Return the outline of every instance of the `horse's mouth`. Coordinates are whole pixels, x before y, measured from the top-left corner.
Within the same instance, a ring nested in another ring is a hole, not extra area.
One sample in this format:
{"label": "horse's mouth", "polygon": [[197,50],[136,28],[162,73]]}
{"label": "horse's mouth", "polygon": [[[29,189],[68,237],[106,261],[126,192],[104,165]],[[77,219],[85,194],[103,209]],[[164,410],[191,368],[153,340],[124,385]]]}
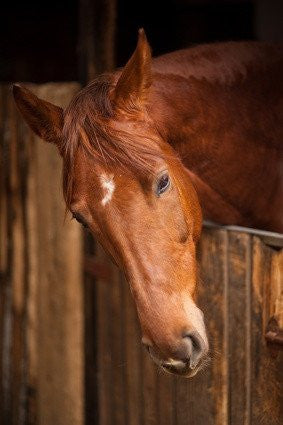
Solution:
{"label": "horse's mouth", "polygon": [[167,373],[183,377],[187,378],[191,378],[197,374],[198,372],[202,367],[201,363],[200,365],[199,365],[193,369],[188,365],[186,366],[182,369],[181,370],[177,369],[173,366],[169,365],[161,365],[162,370],[166,372]]}
{"label": "horse's mouth", "polygon": [[160,364],[161,368],[167,373],[186,378],[191,378],[195,376],[199,371],[203,369],[209,364],[210,360],[209,356],[207,356],[199,362],[197,366],[193,368],[188,364],[181,369],[175,367],[169,364]]}

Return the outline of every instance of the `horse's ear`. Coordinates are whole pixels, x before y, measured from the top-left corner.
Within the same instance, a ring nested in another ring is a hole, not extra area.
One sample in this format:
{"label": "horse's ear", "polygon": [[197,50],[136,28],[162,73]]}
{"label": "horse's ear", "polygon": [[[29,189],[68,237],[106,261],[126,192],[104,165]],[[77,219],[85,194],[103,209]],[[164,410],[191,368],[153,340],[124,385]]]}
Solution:
{"label": "horse's ear", "polygon": [[151,50],[145,34],[144,30],[140,28],[138,36],[138,41],[136,49],[124,68],[120,77],[119,78],[113,93],[115,105],[122,109],[129,109],[129,107],[134,106],[142,107],[146,100],[149,88],[152,82],[151,65]]}
{"label": "horse's ear", "polygon": [[37,135],[44,140],[55,144],[59,146],[61,139],[63,124],[63,110],[59,107],[41,99],[40,99],[25,87],[15,84],[13,87],[13,93],[16,104],[24,119],[29,126],[34,132]]}

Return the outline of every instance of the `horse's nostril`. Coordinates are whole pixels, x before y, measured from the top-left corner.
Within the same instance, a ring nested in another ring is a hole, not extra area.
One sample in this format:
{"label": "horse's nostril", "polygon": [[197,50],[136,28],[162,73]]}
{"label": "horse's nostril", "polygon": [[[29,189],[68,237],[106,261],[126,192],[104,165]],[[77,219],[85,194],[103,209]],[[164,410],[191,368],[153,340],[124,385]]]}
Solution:
{"label": "horse's nostril", "polygon": [[142,344],[144,348],[147,352],[150,352],[150,346],[148,344],[144,344],[145,343]]}
{"label": "horse's nostril", "polygon": [[193,332],[186,333],[183,337],[183,341],[185,342],[186,346],[187,355],[186,356],[189,360],[190,366],[191,368],[195,368],[198,363],[200,359],[203,355],[205,351],[205,344],[202,338],[197,331],[193,331]]}
{"label": "horse's nostril", "polygon": [[150,352],[150,346],[152,345],[151,343],[147,338],[143,337],[142,340],[142,344],[147,351]]}

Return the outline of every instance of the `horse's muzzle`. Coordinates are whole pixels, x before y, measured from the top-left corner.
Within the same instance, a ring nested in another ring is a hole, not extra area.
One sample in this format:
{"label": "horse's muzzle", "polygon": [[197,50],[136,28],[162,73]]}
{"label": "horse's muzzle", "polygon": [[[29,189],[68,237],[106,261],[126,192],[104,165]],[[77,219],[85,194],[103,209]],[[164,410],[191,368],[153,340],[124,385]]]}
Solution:
{"label": "horse's muzzle", "polygon": [[144,343],[154,361],[167,372],[178,375],[188,377],[194,376],[205,362],[204,360],[207,359],[208,351],[208,345],[196,330],[184,334],[180,339],[175,350],[171,357],[165,360],[160,360],[156,350],[145,342]]}

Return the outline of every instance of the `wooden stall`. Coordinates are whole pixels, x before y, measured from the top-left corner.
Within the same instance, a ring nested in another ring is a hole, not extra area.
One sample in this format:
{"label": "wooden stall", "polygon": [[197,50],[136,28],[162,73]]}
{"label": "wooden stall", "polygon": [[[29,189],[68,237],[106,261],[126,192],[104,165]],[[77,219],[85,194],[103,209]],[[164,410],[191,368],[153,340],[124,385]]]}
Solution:
{"label": "wooden stall", "polygon": [[[79,425],[84,423],[84,377],[82,246],[81,228],[68,218],[64,221],[65,207],[61,191],[61,160],[54,146],[44,143],[32,134],[16,110],[9,85],[0,87],[0,131],[1,135],[0,152],[1,163],[0,172],[0,310],[0,423],[4,425]],[[73,83],[57,84],[50,83],[39,86],[31,86],[32,91],[41,97],[62,106],[67,104],[78,89],[78,84]]]}
{"label": "wooden stall", "polygon": [[[211,346],[211,363],[193,379],[187,380],[163,373],[153,363],[141,345],[139,327],[134,306],[126,282],[100,251],[96,260],[97,274],[102,273],[102,278],[97,280],[96,310],[97,314],[97,386],[99,425],[274,425],[283,423],[283,352],[279,345],[268,343],[265,337],[270,318],[283,328],[283,236],[234,227],[218,228],[210,225],[204,228],[199,248],[199,260],[201,279],[199,302],[204,312]],[[105,270],[112,274],[107,276]]]}
{"label": "wooden stall", "polygon": [[[80,225],[64,218],[65,208],[61,191],[61,161],[54,147],[40,141],[29,131],[15,109],[8,86],[2,86],[0,91],[1,145],[0,191],[1,195],[0,234],[0,356],[0,400],[1,424],[6,425],[203,425],[277,425],[283,423],[283,355],[279,348],[276,326],[283,329],[283,236],[245,229],[205,226],[199,247],[200,281],[199,302],[205,314],[211,348],[211,363],[191,381],[174,377],[163,373],[155,366],[141,346],[139,326],[129,289],[121,274],[99,247],[87,243],[87,255],[84,261]],[[78,89],[77,83],[33,85],[32,90],[41,97],[60,105],[65,105]],[[82,275],[83,264],[86,273],[85,280]]]}

